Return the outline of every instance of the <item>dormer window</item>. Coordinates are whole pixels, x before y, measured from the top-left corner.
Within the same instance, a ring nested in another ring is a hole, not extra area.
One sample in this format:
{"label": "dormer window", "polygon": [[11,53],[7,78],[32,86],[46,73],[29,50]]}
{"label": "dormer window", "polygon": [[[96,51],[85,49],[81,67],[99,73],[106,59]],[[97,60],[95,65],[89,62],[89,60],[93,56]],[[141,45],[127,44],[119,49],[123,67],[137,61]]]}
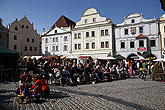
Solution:
{"label": "dormer window", "polygon": [[85,19],[85,24],[87,24],[87,19]]}
{"label": "dormer window", "polygon": [[135,20],[133,19],[132,18],[131,23],[135,23]]}
{"label": "dormer window", "polygon": [[96,22],[96,18],[93,18],[93,22]]}
{"label": "dormer window", "polygon": [[55,33],[57,33],[57,30],[55,30]]}
{"label": "dormer window", "polygon": [[18,30],[18,27],[15,27],[15,30]]}

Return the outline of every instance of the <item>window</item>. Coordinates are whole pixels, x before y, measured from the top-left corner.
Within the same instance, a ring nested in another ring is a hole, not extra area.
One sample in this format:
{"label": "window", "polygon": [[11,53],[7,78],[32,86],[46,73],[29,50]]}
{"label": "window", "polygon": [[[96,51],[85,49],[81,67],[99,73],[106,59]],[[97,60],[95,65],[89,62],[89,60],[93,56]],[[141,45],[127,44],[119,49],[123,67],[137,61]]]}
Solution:
{"label": "window", "polygon": [[77,39],[77,33],[75,33],[74,36],[75,39]]}
{"label": "window", "polygon": [[22,25],[22,28],[24,28],[24,25]]}
{"label": "window", "polygon": [[96,18],[93,18],[93,22],[96,22]]}
{"label": "window", "polygon": [[143,40],[139,40],[139,47],[144,47],[144,41]]}
{"label": "window", "polygon": [[78,49],[81,49],[81,44],[78,44]]}
{"label": "window", "polygon": [[105,47],[108,48],[109,48],[109,42],[107,40],[105,43]]}
{"label": "window", "polygon": [[52,50],[54,53],[55,49],[55,46],[52,46]]}
{"label": "window", "polygon": [[95,37],[95,31],[92,31],[92,37]]}
{"label": "window", "polygon": [[89,32],[86,32],[86,37],[89,37]]}
{"label": "window", "polygon": [[64,51],[67,51],[67,45],[64,45]]}
{"label": "window", "polygon": [[139,33],[143,33],[143,27],[139,27]]}
{"label": "window", "polygon": [[58,42],[58,37],[56,37],[56,42]]}
{"label": "window", "polygon": [[123,30],[125,31],[125,35],[128,35],[128,29]]}
{"label": "window", "polygon": [[150,39],[151,47],[155,47],[156,45],[156,44],[155,40],[151,40]]}
{"label": "window", "polygon": [[59,51],[59,49],[57,45],[56,47],[56,51]]}
{"label": "window", "polygon": [[130,48],[134,48],[134,42],[132,42],[134,41],[130,42]]}
{"label": "window", "polygon": [[35,47],[35,51],[37,51],[37,47]]}
{"label": "window", "polygon": [[55,42],[55,38],[53,38],[53,42]]}
{"label": "window", "polygon": [[27,29],[30,27],[26,26],[26,30]]}
{"label": "window", "polygon": [[27,46],[25,46],[24,51],[27,51]]}
{"label": "window", "polygon": [[135,20],[133,19],[132,18],[131,23],[135,23]]}
{"label": "window", "polygon": [[14,35],[14,40],[17,40],[17,35]]}
{"label": "window", "polygon": [[32,42],[34,42],[34,39],[32,39]]}
{"label": "window", "polygon": [[57,33],[57,30],[55,30],[55,33]]}
{"label": "window", "polygon": [[48,38],[46,38],[45,41],[45,43],[48,43]]}
{"label": "window", "polygon": [[29,42],[29,38],[27,38],[27,42]]}
{"label": "window", "polygon": [[101,42],[101,48],[104,48],[104,42]]}
{"label": "window", "polygon": [[75,50],[77,50],[77,44],[75,44]]}
{"label": "window", "polygon": [[164,34],[165,32],[165,25],[164,27]]}
{"label": "window", "polygon": [[101,36],[104,36],[104,30],[101,30]]}
{"label": "window", "polygon": [[81,33],[78,33],[78,38],[81,38]]}
{"label": "window", "polygon": [[67,41],[67,36],[64,36],[64,41]]}
{"label": "window", "polygon": [[86,49],[89,49],[89,43],[86,43]]}
{"label": "window", "polygon": [[14,50],[18,49],[17,48],[17,45],[14,45]]}
{"label": "window", "polygon": [[121,48],[125,48],[125,42],[121,42]]}
{"label": "window", "polygon": [[48,52],[48,47],[45,47],[45,51]]}
{"label": "window", "polygon": [[87,24],[87,19],[85,19],[85,24]]}
{"label": "window", "polygon": [[32,47],[30,47],[30,51],[32,51]]}
{"label": "window", "polygon": [[95,49],[95,42],[92,42],[92,49]]}
{"label": "window", "polygon": [[18,30],[18,27],[15,27],[15,30]]}
{"label": "window", "polygon": [[105,35],[108,35],[108,29],[105,30]]}

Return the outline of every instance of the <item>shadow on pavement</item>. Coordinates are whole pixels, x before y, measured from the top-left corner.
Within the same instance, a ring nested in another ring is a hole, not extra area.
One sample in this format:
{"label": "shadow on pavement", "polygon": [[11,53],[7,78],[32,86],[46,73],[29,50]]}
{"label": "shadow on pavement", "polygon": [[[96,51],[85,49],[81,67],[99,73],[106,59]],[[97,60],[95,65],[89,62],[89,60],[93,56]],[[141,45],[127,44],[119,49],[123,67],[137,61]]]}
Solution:
{"label": "shadow on pavement", "polygon": [[91,96],[98,98],[102,98],[107,100],[110,101],[120,104],[124,105],[125,106],[135,108],[137,110],[155,110],[150,108],[149,108],[145,106],[130,102],[122,100],[122,99],[112,97],[100,94],[92,94],[90,93],[77,91],[71,90],[64,88],[56,88],[56,90],[58,90],[62,91],[76,94],[80,95]]}

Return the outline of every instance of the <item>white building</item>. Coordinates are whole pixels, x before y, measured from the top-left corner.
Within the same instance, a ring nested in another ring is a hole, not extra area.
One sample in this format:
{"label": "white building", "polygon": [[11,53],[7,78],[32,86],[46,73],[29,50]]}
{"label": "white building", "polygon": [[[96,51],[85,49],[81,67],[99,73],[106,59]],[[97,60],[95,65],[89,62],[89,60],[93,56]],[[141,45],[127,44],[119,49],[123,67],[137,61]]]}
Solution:
{"label": "white building", "polygon": [[40,41],[40,36],[37,32],[37,30],[34,30],[33,23],[30,23],[30,22],[25,15],[21,20],[18,21],[17,19],[9,25],[9,49],[20,53],[18,54],[21,56],[39,56],[41,54]]}
{"label": "white building", "polygon": [[116,54],[119,55],[123,56],[126,58],[133,58],[137,57],[142,58],[148,58],[153,59],[162,57],[161,56],[161,52],[159,46],[160,46],[159,42],[158,33],[158,23],[156,19],[155,18],[151,19],[144,19],[143,16],[138,13],[133,13],[131,14],[130,14],[126,17],[125,18],[123,23],[119,24],[116,25],[115,30],[115,36],[116,50]]}
{"label": "white building", "polygon": [[45,30],[43,31],[42,40],[42,54],[45,56],[59,55],[68,56],[70,53],[71,55],[71,30],[75,25],[75,23],[66,17],[62,15],[57,21],[51,28],[50,30],[46,31]]}
{"label": "white building", "polygon": [[80,21],[76,23],[76,25],[74,29],[72,29],[72,52],[75,57],[80,58],[85,58],[89,57],[96,58],[107,57],[109,54],[109,56],[113,56],[112,45],[112,26],[113,24],[110,19],[104,18],[106,17],[101,17],[99,12],[96,9],[92,8],[88,8],[82,15]]}
{"label": "white building", "polygon": [[162,58],[165,58],[165,14],[163,14],[159,21],[159,27],[160,33],[161,47],[162,54]]}

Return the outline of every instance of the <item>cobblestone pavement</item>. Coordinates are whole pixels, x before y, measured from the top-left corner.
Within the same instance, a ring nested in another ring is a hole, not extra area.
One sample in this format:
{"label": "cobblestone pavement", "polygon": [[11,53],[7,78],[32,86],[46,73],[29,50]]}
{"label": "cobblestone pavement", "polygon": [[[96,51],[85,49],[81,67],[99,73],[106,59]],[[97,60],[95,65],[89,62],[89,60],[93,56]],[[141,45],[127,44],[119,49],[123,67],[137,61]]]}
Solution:
{"label": "cobblestone pavement", "polygon": [[129,79],[110,82],[104,82],[96,84],[90,84],[74,86],[75,87],[67,86],[63,87],[52,85],[50,85],[51,90],[51,94],[48,98],[44,99],[43,99],[39,102],[29,102],[31,103],[18,104],[16,98],[15,93],[16,85],[12,82],[1,82],[0,85],[0,110],[165,110],[165,82],[151,81],[150,80],[146,81],[136,78],[129,78]]}

